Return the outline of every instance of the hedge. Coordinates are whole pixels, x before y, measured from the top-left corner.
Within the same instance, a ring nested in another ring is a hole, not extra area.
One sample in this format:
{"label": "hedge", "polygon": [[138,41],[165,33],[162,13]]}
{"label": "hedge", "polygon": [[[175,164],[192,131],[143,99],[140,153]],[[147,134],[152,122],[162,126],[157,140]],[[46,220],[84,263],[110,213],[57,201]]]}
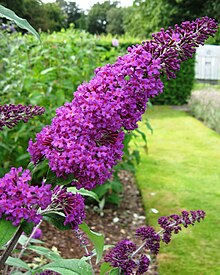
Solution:
{"label": "hedge", "polygon": [[180,71],[177,72],[176,77],[175,79],[166,80],[166,78],[162,76],[162,80],[164,84],[164,90],[162,94],[151,100],[151,104],[152,103],[156,105],[181,105],[186,104],[189,97],[190,97],[191,91],[193,87],[195,75],[194,66],[195,68],[195,58],[192,58],[182,63],[181,66]]}

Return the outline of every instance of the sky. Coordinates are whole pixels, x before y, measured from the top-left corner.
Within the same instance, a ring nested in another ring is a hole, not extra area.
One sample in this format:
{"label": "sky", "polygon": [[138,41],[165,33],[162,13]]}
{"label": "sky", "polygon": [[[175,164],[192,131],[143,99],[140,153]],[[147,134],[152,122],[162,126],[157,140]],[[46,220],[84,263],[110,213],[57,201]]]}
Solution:
{"label": "sky", "polygon": [[[79,7],[81,9],[86,10],[88,9],[96,3],[98,2],[102,3],[106,0],[74,0],[71,2],[76,2],[76,3]],[[127,6],[131,6],[133,2],[133,0],[122,0],[118,1],[121,2],[121,6],[125,7]],[[55,0],[41,0],[46,3],[51,2],[55,2]]]}

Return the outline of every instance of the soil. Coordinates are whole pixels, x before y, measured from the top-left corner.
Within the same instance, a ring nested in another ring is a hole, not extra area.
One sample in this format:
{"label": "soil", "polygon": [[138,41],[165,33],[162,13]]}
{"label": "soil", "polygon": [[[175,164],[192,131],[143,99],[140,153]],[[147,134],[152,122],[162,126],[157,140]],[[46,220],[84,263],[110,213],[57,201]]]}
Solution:
{"label": "soil", "polygon": [[[132,239],[137,243],[137,239],[134,239],[135,230],[141,226],[146,225],[145,212],[141,200],[140,192],[137,188],[133,175],[127,172],[122,172],[121,175],[124,190],[120,205],[119,207],[112,205],[107,205],[101,213],[97,211],[97,207],[87,206],[85,222],[89,225],[90,229],[105,235],[105,244],[115,244],[123,239]],[[79,258],[85,254],[80,246],[80,243],[73,231],[69,230],[65,231],[60,231],[53,226],[45,222],[41,227],[43,234],[42,240],[46,242],[46,246],[50,248],[55,247],[61,254],[63,258]],[[158,274],[156,260],[154,260],[147,274]],[[97,266],[95,269],[96,274],[99,274]],[[94,247],[89,247],[91,251]]]}

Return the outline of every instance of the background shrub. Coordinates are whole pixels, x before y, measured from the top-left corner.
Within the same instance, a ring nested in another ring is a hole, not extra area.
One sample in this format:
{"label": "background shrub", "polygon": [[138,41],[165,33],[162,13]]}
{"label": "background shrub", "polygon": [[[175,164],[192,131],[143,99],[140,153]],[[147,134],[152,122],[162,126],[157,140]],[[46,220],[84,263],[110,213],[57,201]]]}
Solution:
{"label": "background shrub", "polygon": [[180,70],[176,73],[176,79],[170,79],[169,81],[164,78],[162,80],[164,84],[164,90],[162,94],[151,100],[152,103],[156,105],[182,105],[186,103],[191,93],[191,91],[193,87],[195,75],[195,69],[194,71],[195,61],[195,57],[193,58],[188,60],[182,63],[181,66]]}
{"label": "background shrub", "polygon": [[220,92],[216,91],[195,91],[197,92],[193,92],[190,98],[189,103],[190,112],[197,118],[203,121],[209,127],[220,133]]}

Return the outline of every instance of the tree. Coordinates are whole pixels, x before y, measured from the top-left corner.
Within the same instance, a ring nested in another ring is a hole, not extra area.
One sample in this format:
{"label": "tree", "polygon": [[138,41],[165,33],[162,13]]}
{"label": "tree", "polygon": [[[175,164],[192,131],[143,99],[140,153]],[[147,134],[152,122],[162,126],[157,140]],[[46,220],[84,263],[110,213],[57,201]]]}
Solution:
{"label": "tree", "polygon": [[45,25],[43,27],[43,31],[51,30],[52,31],[58,31],[62,28],[65,27],[66,16],[64,12],[61,10],[60,6],[56,3],[48,3],[43,5],[44,14],[46,15],[44,18]]}
{"label": "tree", "polygon": [[117,1],[112,3],[108,0],[101,4],[99,3],[93,5],[89,11],[87,18],[87,29],[90,33],[95,34],[95,33],[98,34],[105,33],[108,31],[106,30],[107,24],[107,12],[112,8],[117,6],[118,4],[118,2]]}
{"label": "tree", "polygon": [[0,4],[1,4],[8,8],[12,10],[19,16],[28,20],[28,22],[36,29],[42,29],[40,30],[45,31],[52,30],[50,31],[59,30],[64,26],[65,19],[65,15],[60,8],[56,3],[52,3],[44,4],[39,0],[0,0]]}
{"label": "tree", "polygon": [[56,2],[60,7],[66,15],[66,24],[67,28],[71,23],[74,23],[75,28],[81,28],[84,26],[85,29],[85,16],[84,12],[80,9],[76,3],[77,2],[71,2],[63,0],[56,0]]}
{"label": "tree", "polygon": [[196,18],[208,15],[209,16],[217,19],[220,18],[220,0],[156,0],[152,1],[148,0],[135,0],[133,6],[128,8],[125,13],[124,20],[124,24],[125,32],[129,33],[133,35],[143,37],[149,36],[153,32],[158,31],[162,25],[165,29],[169,26],[173,26],[187,20],[191,21],[196,19]]}
{"label": "tree", "polygon": [[107,22],[107,26],[106,29],[107,33],[112,33],[110,34],[116,35],[116,34],[120,35],[124,33],[123,20],[124,13],[124,9],[122,8],[113,7],[107,12],[107,16],[106,18]]}
{"label": "tree", "polygon": [[126,32],[132,35],[140,37],[145,39],[151,35],[151,33],[156,32],[162,26],[166,27],[168,24],[169,13],[170,9],[169,5],[162,0],[147,1],[139,0],[135,0],[132,7],[128,7],[125,12],[124,19],[124,27]]}

